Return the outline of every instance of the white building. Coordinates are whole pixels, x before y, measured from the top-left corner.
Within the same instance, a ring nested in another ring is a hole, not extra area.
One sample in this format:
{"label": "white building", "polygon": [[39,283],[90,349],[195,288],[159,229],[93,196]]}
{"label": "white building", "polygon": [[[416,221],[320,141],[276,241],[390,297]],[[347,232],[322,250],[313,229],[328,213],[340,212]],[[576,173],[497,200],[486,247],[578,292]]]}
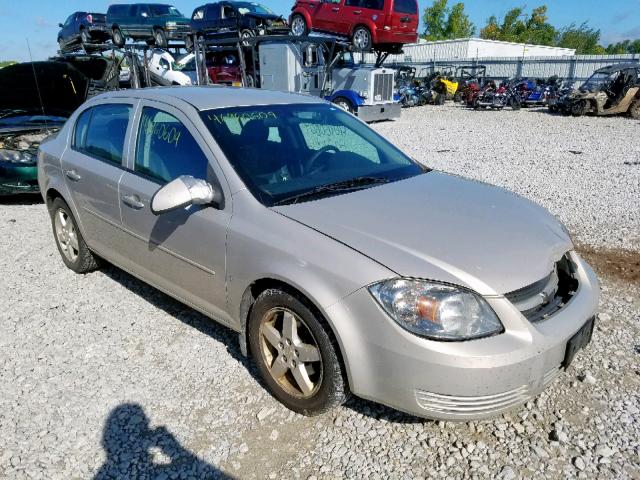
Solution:
{"label": "white building", "polygon": [[413,45],[405,45],[403,49],[405,58],[410,57],[413,62],[422,62],[443,59],[465,59],[495,57],[554,57],[575,56],[575,49],[562,48],[539,45],[524,44],[476,38],[459,39],[427,42],[423,41]]}

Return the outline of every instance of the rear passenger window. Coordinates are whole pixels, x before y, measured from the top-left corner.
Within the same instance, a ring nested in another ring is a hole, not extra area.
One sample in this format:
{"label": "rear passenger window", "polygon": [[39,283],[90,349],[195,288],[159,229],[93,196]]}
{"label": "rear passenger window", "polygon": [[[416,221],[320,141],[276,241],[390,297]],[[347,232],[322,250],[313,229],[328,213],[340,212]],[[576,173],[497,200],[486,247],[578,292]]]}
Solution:
{"label": "rear passenger window", "polygon": [[418,14],[417,2],[416,0],[394,0],[394,12],[412,14]]}
{"label": "rear passenger window", "polygon": [[104,104],[92,108],[82,113],[77,121],[74,139],[74,148],[90,156],[118,165],[122,164],[125,137],[131,110],[131,105],[115,104]]}
{"label": "rear passenger window", "polygon": [[172,115],[157,109],[145,106],[142,113],[138,135],[135,162],[135,170],[162,183],[168,182],[182,175],[189,175],[201,179],[207,179],[207,172],[208,160],[193,137],[182,123]]}
{"label": "rear passenger window", "polygon": [[192,19],[193,20],[202,20],[204,17],[204,12],[205,10],[203,6],[202,8],[196,9],[193,14]]}

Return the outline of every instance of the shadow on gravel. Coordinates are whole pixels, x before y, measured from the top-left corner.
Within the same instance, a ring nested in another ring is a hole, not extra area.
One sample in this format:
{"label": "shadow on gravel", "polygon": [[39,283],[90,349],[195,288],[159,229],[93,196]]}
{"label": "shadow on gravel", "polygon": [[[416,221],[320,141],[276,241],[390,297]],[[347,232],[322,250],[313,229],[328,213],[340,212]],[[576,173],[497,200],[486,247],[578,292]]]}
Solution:
{"label": "shadow on gravel", "polygon": [[94,478],[94,480],[133,478],[144,478],[160,480],[167,480],[171,478],[226,479],[233,478],[211,465],[197,458],[197,456],[182,446],[165,426],[150,429],[148,418],[140,405],[126,403],[118,406],[111,411],[104,427],[102,445],[106,452],[107,459]]}
{"label": "shadow on gravel", "polygon": [[0,195],[0,205],[27,205],[42,204],[43,200],[42,196],[38,193],[30,193],[28,194],[4,195]]}
{"label": "shadow on gravel", "polygon": [[379,420],[383,420],[395,424],[426,424],[433,423],[433,420],[417,417],[410,414],[399,411],[387,406],[353,396],[344,406],[364,416],[367,416]]}

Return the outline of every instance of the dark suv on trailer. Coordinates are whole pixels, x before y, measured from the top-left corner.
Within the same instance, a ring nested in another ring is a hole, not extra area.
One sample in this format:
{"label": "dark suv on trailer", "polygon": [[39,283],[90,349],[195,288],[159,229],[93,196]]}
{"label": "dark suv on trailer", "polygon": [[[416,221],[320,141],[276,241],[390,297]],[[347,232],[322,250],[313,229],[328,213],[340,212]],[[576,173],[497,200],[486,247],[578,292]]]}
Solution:
{"label": "dark suv on trailer", "polygon": [[80,45],[87,49],[91,44],[102,43],[111,38],[111,34],[106,24],[106,18],[105,14],[79,11],[73,13],[65,20],[64,24],[60,23],[59,26],[61,29],[58,34],[58,42],[61,52],[66,52]]}
{"label": "dark suv on trailer", "polygon": [[180,13],[175,7],[165,4],[151,4],[141,3],[139,4],[118,4],[109,6],[107,14],[107,24],[110,28],[114,44],[118,46],[123,46],[127,37],[137,40],[145,40],[160,47],[166,47],[169,40],[183,40],[188,43],[190,38],[189,20]]}
{"label": "dark suv on trailer", "polygon": [[209,34],[232,34],[245,38],[268,34],[288,34],[288,27],[284,18],[276,14],[266,7],[254,2],[230,1],[205,4],[195,9],[191,18],[191,30],[199,36],[205,36]]}

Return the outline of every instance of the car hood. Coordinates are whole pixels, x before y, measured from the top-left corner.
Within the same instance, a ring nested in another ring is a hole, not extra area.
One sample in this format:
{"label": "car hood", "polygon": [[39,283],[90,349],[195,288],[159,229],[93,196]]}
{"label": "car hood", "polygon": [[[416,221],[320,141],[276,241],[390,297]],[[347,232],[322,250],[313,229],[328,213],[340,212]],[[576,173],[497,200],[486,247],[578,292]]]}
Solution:
{"label": "car hood", "polygon": [[242,15],[245,17],[249,17],[258,19],[271,20],[279,20],[284,18],[280,15],[274,14],[266,14],[251,12],[249,12]]}
{"label": "car hood", "polygon": [[519,289],[545,277],[564,253],[572,248],[571,241],[558,221],[543,208],[504,189],[446,174],[432,171],[428,173],[400,181],[319,200],[273,207],[275,211],[318,231],[362,253],[402,276],[428,279],[457,284],[470,288],[483,295],[499,295]]}

